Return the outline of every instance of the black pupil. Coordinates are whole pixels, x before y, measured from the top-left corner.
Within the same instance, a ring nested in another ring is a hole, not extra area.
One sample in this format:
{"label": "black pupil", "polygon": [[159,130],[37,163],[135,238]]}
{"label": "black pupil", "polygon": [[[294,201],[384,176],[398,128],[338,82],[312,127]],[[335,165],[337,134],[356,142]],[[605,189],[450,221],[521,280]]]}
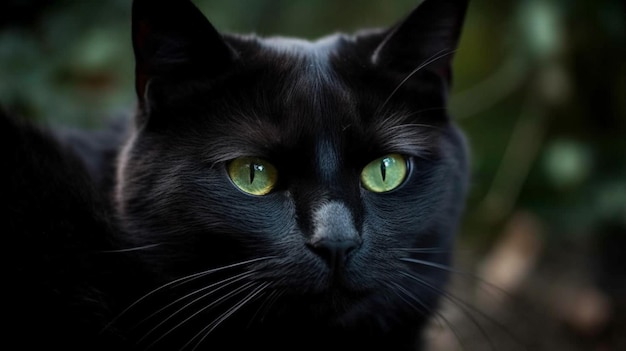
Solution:
{"label": "black pupil", "polygon": [[386,177],[386,163],[384,158],[381,162],[380,168],[383,182],[385,181]]}
{"label": "black pupil", "polygon": [[252,184],[254,180],[255,175],[255,171],[258,166],[257,164],[253,163],[251,163],[249,169],[249,176],[250,184]]}

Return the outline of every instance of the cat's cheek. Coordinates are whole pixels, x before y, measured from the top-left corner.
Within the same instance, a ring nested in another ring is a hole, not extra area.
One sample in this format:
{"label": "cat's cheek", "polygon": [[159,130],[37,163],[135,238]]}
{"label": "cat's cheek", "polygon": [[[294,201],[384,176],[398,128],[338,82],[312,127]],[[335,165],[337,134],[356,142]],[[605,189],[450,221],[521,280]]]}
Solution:
{"label": "cat's cheek", "polygon": [[203,223],[206,232],[213,234],[223,232],[240,240],[242,248],[268,248],[268,250],[259,250],[259,254],[268,251],[273,247],[283,242],[288,242],[293,236],[292,232],[296,231],[295,214],[295,208],[287,196],[280,192],[276,192],[261,196],[247,194],[237,189],[227,180],[217,174],[212,180],[205,182],[205,187],[200,194],[197,190],[188,192],[189,203],[194,205],[188,206],[188,211],[194,212],[199,223]]}

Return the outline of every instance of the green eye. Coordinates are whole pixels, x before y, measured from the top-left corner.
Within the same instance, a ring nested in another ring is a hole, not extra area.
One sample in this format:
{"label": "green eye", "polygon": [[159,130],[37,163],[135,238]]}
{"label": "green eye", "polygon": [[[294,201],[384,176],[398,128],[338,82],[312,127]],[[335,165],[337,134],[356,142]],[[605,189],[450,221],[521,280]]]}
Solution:
{"label": "green eye", "polygon": [[277,169],[270,163],[261,159],[253,157],[241,157],[231,161],[227,167],[228,174],[233,183],[240,189],[245,192],[254,195],[264,195],[270,192],[277,182]]}
{"label": "green eye", "polygon": [[361,175],[361,182],[366,189],[373,192],[380,193],[390,191],[398,187],[404,180],[407,174],[407,165],[406,160],[401,154],[390,154],[372,161],[363,168]]}

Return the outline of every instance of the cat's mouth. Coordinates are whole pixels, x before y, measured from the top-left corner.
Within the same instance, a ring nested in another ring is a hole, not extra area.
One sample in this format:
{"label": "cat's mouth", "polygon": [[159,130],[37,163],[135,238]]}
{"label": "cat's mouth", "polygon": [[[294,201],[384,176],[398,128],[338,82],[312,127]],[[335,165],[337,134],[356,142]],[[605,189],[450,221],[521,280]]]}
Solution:
{"label": "cat's mouth", "polygon": [[372,292],[371,290],[366,288],[361,284],[357,284],[350,276],[349,272],[343,267],[336,267],[330,270],[325,285],[320,292],[316,293],[312,298],[313,306],[327,313],[329,317],[334,318],[347,314],[363,301],[368,299]]}
{"label": "cat's mouth", "polygon": [[333,288],[322,293],[310,294],[309,295],[295,294],[285,300],[283,307],[289,310],[288,314],[292,313],[295,311],[302,311],[297,314],[301,317],[303,313],[312,317],[311,321],[315,320],[325,325],[333,325],[344,319],[346,315],[351,315],[367,298],[368,294],[342,289]]}
{"label": "cat's mouth", "polygon": [[328,290],[331,292],[336,291],[351,290],[348,284],[346,266],[345,260],[335,260],[330,262],[329,263],[329,267],[327,283]]}

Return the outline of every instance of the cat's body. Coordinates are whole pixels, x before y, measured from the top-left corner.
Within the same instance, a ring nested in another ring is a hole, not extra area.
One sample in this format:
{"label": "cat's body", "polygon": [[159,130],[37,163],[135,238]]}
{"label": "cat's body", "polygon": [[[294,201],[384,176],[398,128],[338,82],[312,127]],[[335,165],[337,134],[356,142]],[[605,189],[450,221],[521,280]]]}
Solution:
{"label": "cat's body", "polygon": [[[436,308],[445,287],[456,226],[463,208],[468,169],[464,139],[446,113],[451,55],[456,46],[466,6],[465,1],[427,1],[400,24],[388,30],[362,32],[355,35],[334,35],[312,42],[294,39],[219,34],[191,4],[185,1],[138,1],[133,7],[133,40],[137,64],[138,112],[128,138],[117,158],[115,181],[107,184],[107,164],[91,165],[98,149],[80,153],[93,177],[112,204],[83,216],[94,229],[87,268],[100,301],[97,321],[84,326],[91,332],[101,326],[96,338],[98,345],[116,344],[115,349],[182,350],[228,348],[314,349],[371,348],[402,350],[419,349],[421,332]],[[70,209],[57,217],[72,222],[71,209],[82,205],[70,201]],[[88,202],[98,203],[101,193],[86,193]],[[80,137],[65,139],[80,150]],[[84,179],[86,172],[78,169],[73,177]],[[71,184],[58,184],[59,189],[72,189]]]}
{"label": "cat's body", "polygon": [[110,220],[111,212],[91,180],[77,155],[54,139],[49,132],[10,118],[0,111],[0,131],[3,141],[12,146],[1,148],[0,154],[5,166],[0,175],[3,186],[0,198],[3,228],[3,257],[5,263],[2,270],[6,303],[3,312],[5,323],[2,341],[4,346],[19,349],[37,349],[43,345],[66,350],[108,350],[118,343],[112,333],[99,333],[113,316],[110,301],[113,286],[127,284],[125,277],[118,275],[116,265],[125,266],[124,258],[118,256],[110,260],[104,252],[113,248],[111,240],[116,229]]}

